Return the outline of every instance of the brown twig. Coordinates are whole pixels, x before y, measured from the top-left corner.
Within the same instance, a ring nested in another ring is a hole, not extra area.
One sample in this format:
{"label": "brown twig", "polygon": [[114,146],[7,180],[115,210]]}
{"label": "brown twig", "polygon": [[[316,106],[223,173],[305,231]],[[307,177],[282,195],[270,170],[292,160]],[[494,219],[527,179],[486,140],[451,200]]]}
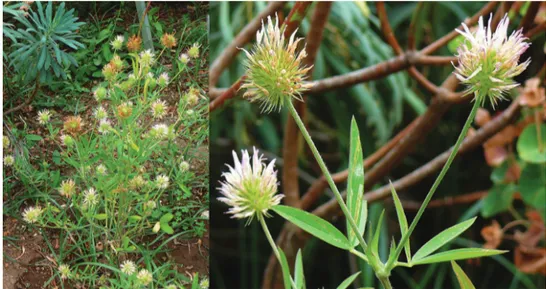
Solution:
{"label": "brown twig", "polygon": [[[480,191],[476,192],[462,195],[454,196],[447,197],[430,201],[426,208],[435,208],[460,204],[466,204],[475,202],[483,198],[487,195],[488,191]],[[404,209],[409,210],[417,210],[421,207],[421,202],[412,201],[408,200],[401,200]]]}
{"label": "brown twig", "polygon": [[[244,80],[246,79],[246,75],[242,75],[229,89],[223,91],[221,95],[217,98],[210,102],[209,107],[209,112],[211,112],[223,105],[226,101],[234,97],[240,88],[243,84]],[[218,89],[210,89],[209,93],[212,93]]]}
{"label": "brown twig", "polygon": [[[386,39],[388,43],[393,49],[397,55],[402,55],[403,51],[395,37],[389,22],[387,14],[385,7],[384,2],[377,2],[376,6],[378,15],[380,20],[382,32]],[[408,72],[412,78],[413,78],[423,87],[430,92],[434,94],[438,94],[440,88],[427,79],[424,75],[419,72],[415,66],[408,67]]]}
{"label": "brown twig", "polygon": [[542,1],[534,1],[532,2],[531,2],[525,14],[518,27],[518,29],[522,29],[526,31],[531,28],[533,24],[533,20],[534,20],[537,14]]}
{"label": "brown twig", "polygon": [[419,58],[418,64],[421,65],[438,65],[436,66],[449,65],[454,64],[455,66],[458,62],[458,58],[454,56],[437,56],[421,55]]}
{"label": "brown twig", "polygon": [[423,2],[418,2],[411,20],[410,25],[408,29],[408,50],[413,51],[416,49],[416,44],[415,39],[416,31],[415,33],[416,27],[416,22],[420,17],[422,15],[420,15],[423,10],[424,6],[427,3]]}
{"label": "brown twig", "polygon": [[403,51],[395,37],[393,32],[388,21],[387,12],[386,13],[385,5],[383,1],[379,1],[381,2],[376,2],[377,13],[378,13],[383,34],[385,37],[388,43],[393,49],[395,51],[396,55],[400,55],[404,52]]}
{"label": "brown twig", "polygon": [[546,21],[545,21],[531,29],[532,30],[528,30],[525,34],[525,37],[532,39],[541,32],[542,32],[546,31]]}
{"label": "brown twig", "polygon": [[263,20],[264,19],[273,14],[284,6],[285,2],[281,1],[279,2],[271,2],[268,6],[240,31],[233,41],[230,43],[214,61],[210,66],[209,79],[209,87],[215,87],[221,74],[225,68],[229,66],[233,60],[240,51],[238,48],[243,46],[252,39],[260,28]]}

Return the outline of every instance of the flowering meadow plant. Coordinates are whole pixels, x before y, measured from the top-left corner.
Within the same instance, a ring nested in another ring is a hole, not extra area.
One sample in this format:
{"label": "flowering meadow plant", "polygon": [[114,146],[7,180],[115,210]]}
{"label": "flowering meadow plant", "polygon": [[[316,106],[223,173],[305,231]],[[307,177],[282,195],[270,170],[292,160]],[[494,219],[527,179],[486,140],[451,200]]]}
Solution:
{"label": "flowering meadow plant", "polygon": [[[60,234],[58,247],[51,248],[54,263],[54,279],[85,288],[181,288],[186,284],[197,284],[191,288],[200,289],[202,279],[180,273],[172,260],[157,259],[157,254],[166,252],[169,243],[184,235],[201,237],[205,229],[205,213],[208,201],[206,180],[196,172],[196,165],[204,166],[200,150],[207,139],[206,103],[200,98],[202,82],[188,80],[186,92],[179,92],[181,80],[191,74],[193,58],[183,64],[176,56],[159,58],[178,44],[175,35],[165,33],[160,41],[164,48],[159,54],[136,46],[138,37],[132,36],[129,44],[123,35],[114,36],[110,44],[116,53],[102,69],[104,81],[95,86],[84,111],[62,118],[52,110],[40,110],[35,118],[45,133],[40,137],[54,145],[56,149],[53,160],[62,171],[51,169],[51,165],[44,165],[40,172],[22,156],[8,156],[4,158],[4,168],[9,168],[16,179],[20,179],[30,190],[39,192],[37,197],[22,206],[20,216],[27,226],[41,233],[47,239],[48,231],[54,230]],[[4,136],[4,151],[15,151],[8,137]],[[198,54],[194,44],[189,44],[186,50],[194,50],[193,54]],[[191,92],[191,101],[181,96]]]}
{"label": "flowering meadow plant", "polygon": [[[284,196],[279,192],[275,161],[265,162],[259,151],[254,148],[252,157],[243,149],[241,157],[233,151],[233,164],[228,164],[229,171],[223,173],[218,200],[228,206],[227,214],[239,219],[246,219],[247,225],[257,219],[281,268],[284,288],[301,289],[306,287],[301,248],[288,248],[297,253],[294,264],[289,264],[285,254],[272,235],[267,224],[268,218],[274,218],[278,215],[302,230],[328,244],[344,250],[368,265],[383,288],[390,289],[392,272],[397,267],[411,267],[445,262],[449,261],[461,288],[474,288],[469,278],[455,261],[499,255],[508,252],[491,248],[467,248],[440,250],[472,226],[477,218],[470,218],[445,229],[412,253],[410,239],[431,200],[451,165],[480,107],[489,99],[493,106],[511,89],[519,85],[513,78],[522,73],[530,63],[530,59],[520,63],[520,57],[529,46],[520,29],[507,37],[509,19],[505,16],[499,23],[495,33],[490,21],[486,28],[483,24],[483,18],[479,19],[478,29],[473,33],[463,22],[464,31],[458,31],[467,39],[458,49],[455,77],[467,86],[466,94],[472,94],[474,101],[473,107],[439,174],[411,222],[407,218],[403,205],[392,183],[390,189],[400,233],[400,239],[392,238],[387,254],[380,254],[379,242],[382,237],[383,211],[377,220],[368,218],[368,203],[364,197],[365,181],[363,151],[359,129],[354,116],[350,125],[346,196],[341,194],[335,182],[293,102],[302,101],[302,93],[313,88],[313,83],[304,82],[310,68],[303,65],[306,54],[301,38],[295,38],[295,31],[288,40],[284,38],[286,26],[269,18],[257,33],[256,43],[252,52],[244,51],[247,58],[245,64],[247,70],[241,88],[244,92],[243,97],[259,102],[263,112],[279,111],[286,107],[308,146],[346,221],[347,232],[343,233],[327,220],[299,208],[297,202],[294,206],[280,205]],[[349,288],[362,272],[358,272],[346,278],[337,288]],[[278,239],[297,237],[282,235]],[[293,20],[288,16],[286,23]],[[300,11],[294,8],[296,16]]]}

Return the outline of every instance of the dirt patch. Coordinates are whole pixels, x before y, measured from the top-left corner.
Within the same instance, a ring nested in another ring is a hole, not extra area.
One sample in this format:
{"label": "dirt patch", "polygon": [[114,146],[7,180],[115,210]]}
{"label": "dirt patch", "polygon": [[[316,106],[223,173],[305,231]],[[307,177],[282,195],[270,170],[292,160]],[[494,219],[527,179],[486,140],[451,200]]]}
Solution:
{"label": "dirt patch", "polygon": [[189,276],[190,275],[197,272],[201,276],[209,276],[209,226],[207,223],[207,233],[201,238],[195,238],[172,242],[168,247],[173,250],[169,253],[176,264],[181,264],[182,266],[179,270]]}
{"label": "dirt patch", "polygon": [[[44,288],[44,285],[49,279],[52,275],[52,271],[51,267],[47,266],[41,266],[37,265],[35,266],[29,266],[25,272],[21,274],[20,278],[18,280],[15,284],[15,289],[39,289]],[[38,263],[44,260],[40,257],[31,261],[31,263]]]}
{"label": "dirt patch", "polygon": [[4,254],[3,289],[34,288],[42,288],[40,284],[45,283],[51,275],[51,271],[48,267],[39,265],[45,259],[39,249],[45,246],[41,235],[29,231],[25,231],[25,227],[19,223],[16,219],[8,217],[4,217],[4,238],[3,242]]}

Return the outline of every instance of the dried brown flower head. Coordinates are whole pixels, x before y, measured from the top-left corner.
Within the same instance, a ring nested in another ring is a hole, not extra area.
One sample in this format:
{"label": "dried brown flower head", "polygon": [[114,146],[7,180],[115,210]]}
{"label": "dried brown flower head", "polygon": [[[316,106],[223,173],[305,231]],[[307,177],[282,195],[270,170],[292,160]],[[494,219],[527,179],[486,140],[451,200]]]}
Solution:
{"label": "dried brown flower head", "polygon": [[80,116],[70,116],[65,119],[63,127],[66,132],[73,135],[77,135],[81,133],[83,124],[82,119]]}
{"label": "dried brown flower head", "polygon": [[127,43],[127,47],[129,52],[137,52],[141,49],[142,39],[138,36],[134,35],[130,37]]}

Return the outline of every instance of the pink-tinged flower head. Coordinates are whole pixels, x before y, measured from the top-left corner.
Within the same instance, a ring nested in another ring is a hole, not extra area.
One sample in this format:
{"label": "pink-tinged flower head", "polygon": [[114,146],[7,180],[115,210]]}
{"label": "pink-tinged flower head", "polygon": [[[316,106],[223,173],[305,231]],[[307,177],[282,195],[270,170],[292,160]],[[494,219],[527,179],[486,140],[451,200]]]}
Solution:
{"label": "pink-tinged flower head", "polygon": [[244,84],[240,87],[246,89],[243,97],[248,97],[252,101],[259,101],[264,112],[276,111],[280,110],[285,103],[293,98],[302,100],[302,93],[312,86],[308,83],[304,83],[307,73],[312,67],[303,67],[302,61],[307,55],[304,47],[298,54],[296,51],[298,44],[303,38],[295,38],[297,30],[293,33],[288,41],[284,38],[284,28],[279,28],[278,16],[274,23],[269,16],[267,25],[262,24],[262,29],[257,32],[257,40],[251,53],[243,49],[247,57],[245,64],[247,70],[247,76]]}
{"label": "pink-tinged flower head", "polygon": [[277,172],[274,167],[275,159],[268,164],[264,162],[263,155],[260,155],[258,150],[254,148],[254,152],[252,160],[247,150],[242,150],[242,159],[240,162],[237,153],[233,152],[234,162],[234,167],[229,166],[229,172],[222,173],[225,181],[221,182],[220,193],[224,196],[217,199],[231,207],[227,213],[234,215],[231,217],[240,219],[249,218],[249,223],[255,215],[259,218],[265,216],[269,216],[267,211],[274,206],[279,204],[284,195],[277,194]]}
{"label": "pink-tinged flower head", "polygon": [[509,23],[509,19],[506,14],[500,22],[494,34],[491,30],[491,16],[487,27],[484,26],[482,17],[480,17],[477,29],[472,32],[463,22],[464,31],[456,30],[467,39],[458,49],[458,66],[455,67],[455,75],[460,81],[468,86],[467,93],[474,93],[478,101],[484,103],[487,96],[494,107],[499,99],[504,99],[504,93],[509,90],[519,85],[512,78],[522,73],[530,63],[530,59],[518,64],[520,56],[526,51],[530,44],[526,42],[527,38],[522,35],[522,29],[512,32],[509,38],[507,32]]}

